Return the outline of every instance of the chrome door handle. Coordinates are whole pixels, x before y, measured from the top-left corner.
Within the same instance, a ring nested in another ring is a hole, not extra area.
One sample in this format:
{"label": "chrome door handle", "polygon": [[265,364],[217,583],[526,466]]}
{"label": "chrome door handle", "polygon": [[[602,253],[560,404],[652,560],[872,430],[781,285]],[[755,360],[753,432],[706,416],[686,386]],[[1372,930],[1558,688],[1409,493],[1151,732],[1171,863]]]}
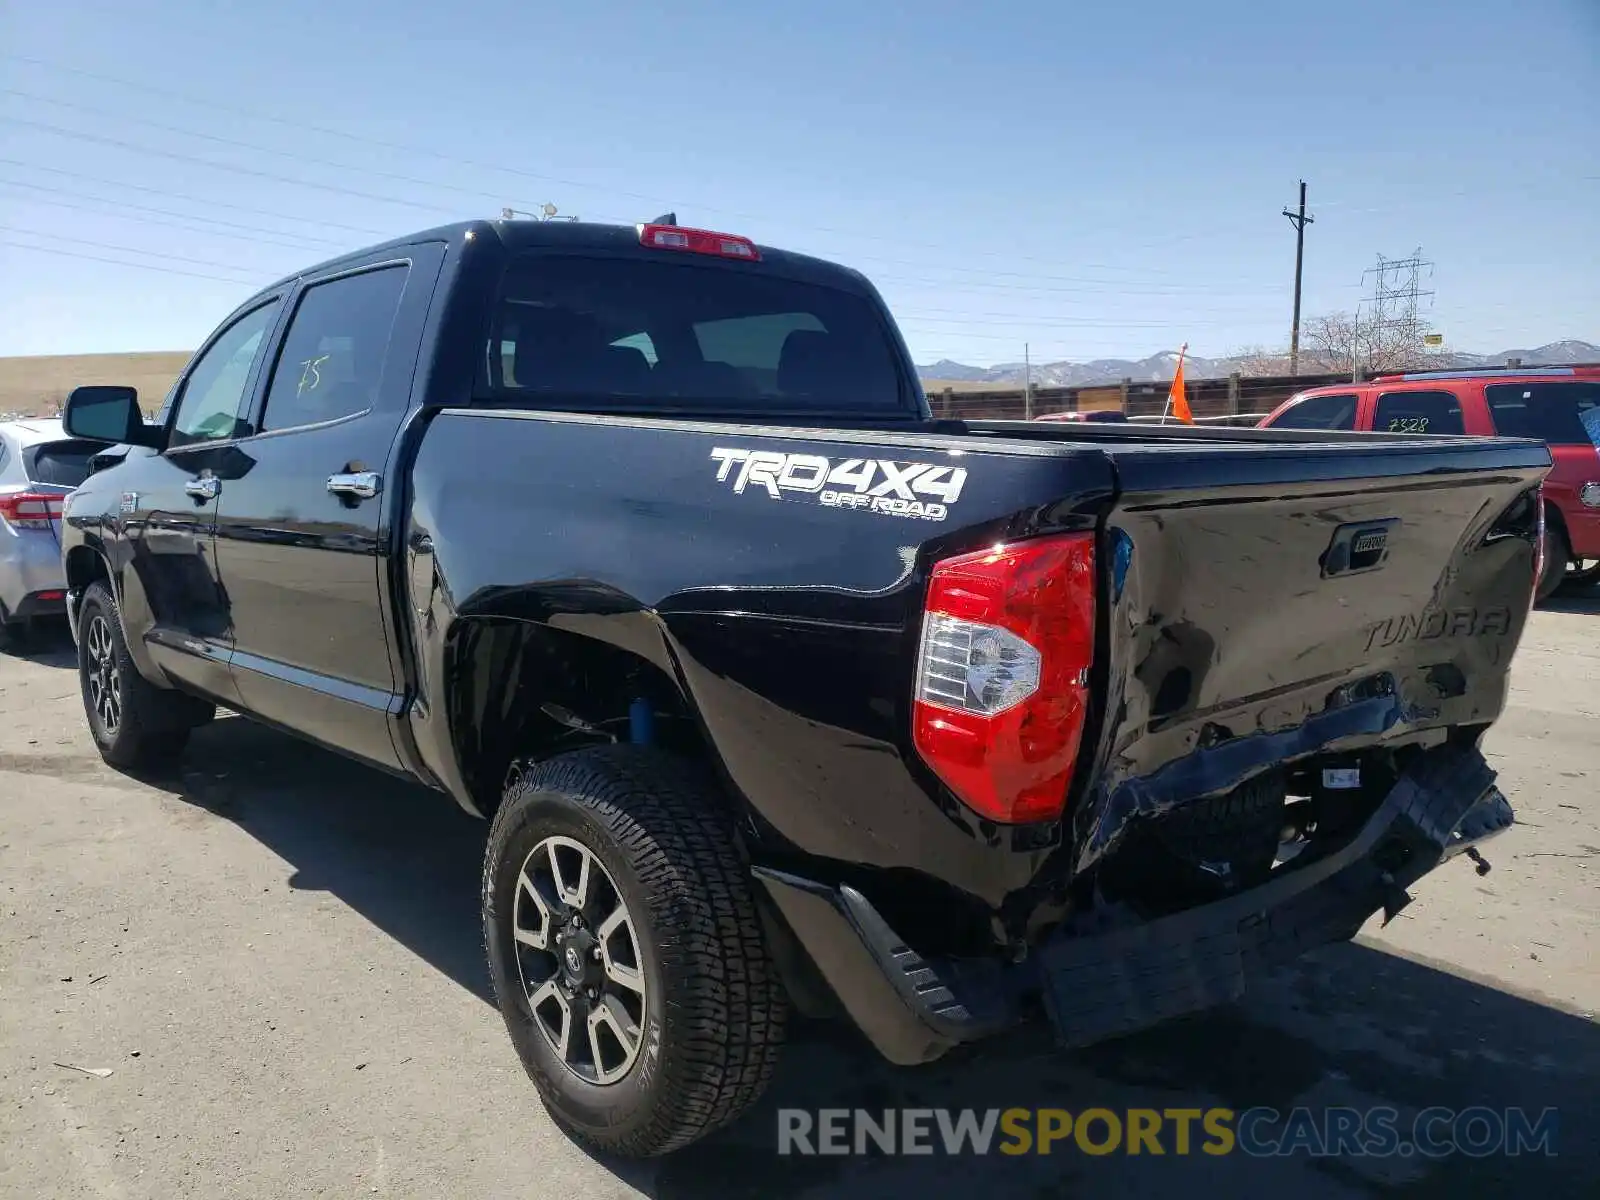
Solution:
{"label": "chrome door handle", "polygon": [[212,500],[216,498],[220,489],[220,482],[214,475],[187,481],[184,486],[185,493],[198,500]]}
{"label": "chrome door handle", "polygon": [[326,486],[328,491],[337,495],[360,499],[372,498],[378,494],[381,489],[381,475],[375,472],[336,473],[328,478]]}

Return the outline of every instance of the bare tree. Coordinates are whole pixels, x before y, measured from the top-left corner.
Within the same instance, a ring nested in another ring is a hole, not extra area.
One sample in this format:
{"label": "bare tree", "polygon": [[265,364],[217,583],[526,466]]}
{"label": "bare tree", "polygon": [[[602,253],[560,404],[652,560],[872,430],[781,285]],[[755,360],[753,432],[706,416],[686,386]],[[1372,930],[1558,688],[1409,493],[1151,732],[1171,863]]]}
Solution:
{"label": "bare tree", "polygon": [[1286,376],[1290,374],[1290,358],[1287,351],[1258,345],[1241,348],[1232,355],[1236,368],[1242,375],[1256,377]]}
{"label": "bare tree", "polygon": [[1303,360],[1309,360],[1314,370],[1333,373],[1376,372],[1426,367],[1434,353],[1423,343],[1421,327],[1409,322],[1373,324],[1361,321],[1355,312],[1335,312],[1314,317],[1307,321],[1302,331]]}

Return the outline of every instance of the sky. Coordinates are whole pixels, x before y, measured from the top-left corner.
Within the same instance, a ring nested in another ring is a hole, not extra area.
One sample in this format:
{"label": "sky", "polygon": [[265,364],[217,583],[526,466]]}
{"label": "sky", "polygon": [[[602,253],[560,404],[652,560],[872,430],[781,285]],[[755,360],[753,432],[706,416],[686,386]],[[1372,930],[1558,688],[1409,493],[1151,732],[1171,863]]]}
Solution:
{"label": "sky", "polygon": [[1348,0],[1336,6],[1180,0],[1081,5],[1052,0],[607,3],[445,6],[414,0],[165,0],[156,6],[101,0],[0,3],[0,355],[190,349],[256,287],[338,253],[436,224],[550,203],[583,219],[633,223],[673,209],[681,221],[844,262],[874,278],[919,361],[1004,362],[1137,358],[1183,344],[1208,357],[1289,341],[1295,232],[1281,212],[1308,181],[1304,314],[1356,308],[1377,255],[1428,258],[1429,322],[1452,349],[1489,353],[1572,337],[1600,342],[1600,0]]}

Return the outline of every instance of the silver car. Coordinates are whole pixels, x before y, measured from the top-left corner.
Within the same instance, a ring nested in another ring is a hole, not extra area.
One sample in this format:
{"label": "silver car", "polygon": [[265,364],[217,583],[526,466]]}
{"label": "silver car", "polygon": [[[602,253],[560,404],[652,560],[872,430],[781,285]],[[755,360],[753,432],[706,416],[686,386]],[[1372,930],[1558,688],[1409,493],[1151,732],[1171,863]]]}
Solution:
{"label": "silver car", "polygon": [[27,633],[35,619],[65,616],[65,586],[60,547],[60,521],[65,497],[89,475],[92,456],[108,447],[67,437],[58,419],[43,418],[0,422],[0,644]]}

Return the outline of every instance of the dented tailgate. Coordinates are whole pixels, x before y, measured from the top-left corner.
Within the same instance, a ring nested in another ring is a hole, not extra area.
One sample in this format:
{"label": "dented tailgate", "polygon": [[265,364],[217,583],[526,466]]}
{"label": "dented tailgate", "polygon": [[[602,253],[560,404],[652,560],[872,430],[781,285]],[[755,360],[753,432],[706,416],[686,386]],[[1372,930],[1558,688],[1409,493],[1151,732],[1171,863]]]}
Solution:
{"label": "dented tailgate", "polygon": [[1268,766],[1313,754],[1402,741],[1425,731],[1490,722],[1504,704],[1509,665],[1529,611],[1536,550],[1534,490],[1549,467],[1548,451],[1536,443],[1367,438],[1359,442],[1191,446],[1150,444],[1111,448],[1121,492],[1107,523],[1106,705],[1088,792],[1079,798],[1074,817],[1080,870],[1105,853],[1135,817],[1230,789]]}

